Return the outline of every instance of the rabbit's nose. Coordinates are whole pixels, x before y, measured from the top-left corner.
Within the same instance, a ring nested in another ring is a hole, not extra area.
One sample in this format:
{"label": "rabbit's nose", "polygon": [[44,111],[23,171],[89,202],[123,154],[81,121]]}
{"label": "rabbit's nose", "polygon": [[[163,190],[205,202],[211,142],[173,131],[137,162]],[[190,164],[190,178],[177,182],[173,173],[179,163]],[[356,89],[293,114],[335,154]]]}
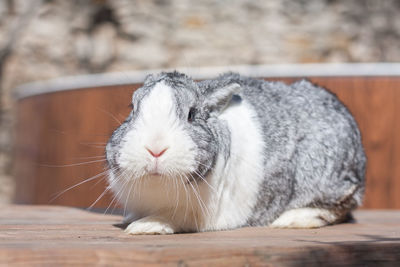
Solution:
{"label": "rabbit's nose", "polygon": [[167,149],[168,149],[168,147],[161,150],[154,149],[150,149],[146,147],[146,149],[153,157],[157,158],[164,154]]}

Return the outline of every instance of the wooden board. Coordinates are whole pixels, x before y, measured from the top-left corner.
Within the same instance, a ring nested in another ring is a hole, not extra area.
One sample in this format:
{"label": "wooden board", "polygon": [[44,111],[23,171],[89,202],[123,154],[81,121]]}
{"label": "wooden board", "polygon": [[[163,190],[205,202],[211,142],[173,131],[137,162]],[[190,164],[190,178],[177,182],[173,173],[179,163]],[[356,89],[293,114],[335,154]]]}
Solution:
{"label": "wooden board", "polygon": [[267,266],[310,266],[323,264],[327,266],[382,264],[386,266],[395,266],[400,263],[400,211],[358,211],[355,215],[358,223],[334,225],[319,229],[270,229],[266,227],[246,228],[228,231],[171,235],[163,236],[133,236],[125,234],[116,224],[120,223],[122,217],[114,215],[105,215],[72,208],[53,206],[22,206],[13,205],[1,207],[0,220],[0,266],[16,265],[51,266],[76,265],[91,265],[170,266]]}
{"label": "wooden board", "polygon": [[[118,86],[86,89],[60,92],[35,96],[20,100],[18,104],[18,119],[16,141],[16,161],[15,175],[17,179],[16,202],[21,203],[69,205],[81,207],[87,207],[96,202],[96,207],[112,206],[112,196],[107,194],[95,202],[107,186],[103,175],[97,175],[105,171],[104,147],[110,135],[128,113],[132,93],[140,84],[129,86]],[[363,208],[400,208],[400,129],[400,77],[310,77],[311,81],[332,91],[346,104],[355,117],[360,127],[368,159],[366,195]],[[52,201],[53,197],[64,190],[79,184]],[[288,83],[293,82],[295,78],[275,79],[282,80]],[[95,177],[86,183],[80,184],[83,180]]]}

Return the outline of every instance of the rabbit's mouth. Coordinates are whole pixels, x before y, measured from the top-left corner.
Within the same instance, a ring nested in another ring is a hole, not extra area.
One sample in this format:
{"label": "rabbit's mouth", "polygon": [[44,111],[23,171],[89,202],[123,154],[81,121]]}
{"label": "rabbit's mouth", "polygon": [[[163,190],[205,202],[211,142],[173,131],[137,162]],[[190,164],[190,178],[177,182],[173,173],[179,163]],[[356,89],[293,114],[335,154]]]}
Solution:
{"label": "rabbit's mouth", "polygon": [[165,171],[160,161],[161,160],[155,159],[151,161],[150,161],[145,168],[145,172],[146,171],[148,175],[156,176],[160,176],[164,174]]}
{"label": "rabbit's mouth", "polygon": [[155,167],[155,168],[147,170],[147,174],[145,175],[149,176],[154,177],[169,176],[165,174],[167,173],[162,172],[159,168]]}

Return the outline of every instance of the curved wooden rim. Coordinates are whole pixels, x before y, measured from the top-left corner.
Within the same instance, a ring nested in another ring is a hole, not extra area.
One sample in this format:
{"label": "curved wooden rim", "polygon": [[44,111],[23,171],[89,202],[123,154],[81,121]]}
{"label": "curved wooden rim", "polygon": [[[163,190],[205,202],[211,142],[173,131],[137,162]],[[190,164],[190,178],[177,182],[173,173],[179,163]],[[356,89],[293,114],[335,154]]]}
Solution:
{"label": "curved wooden rim", "polygon": [[[335,63],[331,64],[282,64],[260,65],[256,66],[248,65],[218,67],[196,68],[176,68],[176,70],[186,73],[195,79],[205,79],[215,77],[221,73],[230,71],[237,72],[247,76],[256,77],[320,77],[324,76],[328,77],[337,76],[400,76],[400,63]],[[142,83],[145,77],[149,74],[164,71],[170,71],[174,69],[151,69],[153,70],[133,71],[98,74],[93,74],[63,77],[46,81],[41,81],[24,84],[15,88],[14,95],[17,100],[32,96],[48,93],[71,90],[117,85],[125,85]]]}

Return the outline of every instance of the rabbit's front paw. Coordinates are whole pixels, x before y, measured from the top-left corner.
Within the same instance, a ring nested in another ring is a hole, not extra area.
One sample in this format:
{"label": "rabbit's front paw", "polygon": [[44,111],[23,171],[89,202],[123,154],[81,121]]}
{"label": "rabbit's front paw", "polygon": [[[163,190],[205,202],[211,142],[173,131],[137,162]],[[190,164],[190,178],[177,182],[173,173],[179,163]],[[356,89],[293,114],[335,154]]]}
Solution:
{"label": "rabbit's front paw", "polygon": [[126,233],[134,235],[142,235],[146,234],[150,235],[161,234],[173,234],[174,230],[171,225],[161,220],[157,217],[153,217],[151,216],[149,217],[145,217],[129,224],[127,228],[125,230]]}

